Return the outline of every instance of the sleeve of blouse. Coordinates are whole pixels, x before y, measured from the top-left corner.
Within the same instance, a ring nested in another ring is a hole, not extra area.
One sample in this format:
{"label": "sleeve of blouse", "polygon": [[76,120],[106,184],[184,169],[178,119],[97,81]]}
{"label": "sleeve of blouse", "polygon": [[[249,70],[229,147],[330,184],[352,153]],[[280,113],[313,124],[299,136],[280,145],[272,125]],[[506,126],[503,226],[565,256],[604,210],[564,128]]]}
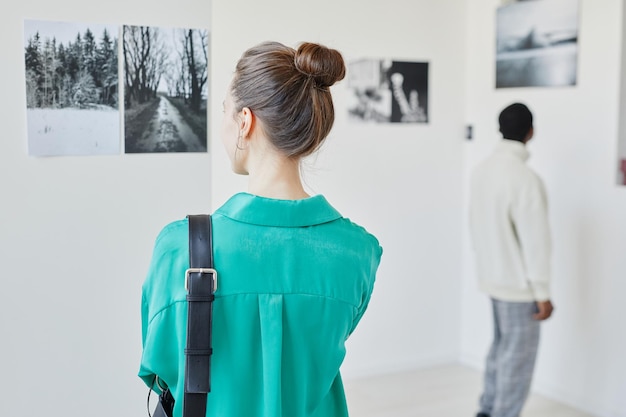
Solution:
{"label": "sleeve of blouse", "polygon": [[156,375],[154,369],[154,365],[150,360],[152,356],[150,352],[152,348],[149,344],[150,321],[151,317],[155,313],[150,310],[150,290],[152,282],[154,278],[155,271],[159,271],[155,264],[156,264],[159,257],[158,250],[158,238],[154,248],[147,276],[142,287],[141,310],[142,336],[142,354],[140,364],[139,376],[148,387],[153,387],[159,392],[157,384],[154,384]]}
{"label": "sleeve of blouse", "polygon": [[[147,276],[142,287],[141,318],[142,324],[142,352],[138,376],[151,388],[157,375],[162,382],[171,387],[177,384],[179,378],[181,357],[184,346],[186,330],[182,317],[186,317],[186,303],[177,301],[184,300],[184,272],[188,254],[183,252],[176,242],[187,237],[180,236],[175,227],[166,227],[157,238]],[[158,385],[154,384],[155,391],[159,392]],[[182,277],[178,281],[175,277]]]}
{"label": "sleeve of blouse", "polygon": [[376,273],[379,265],[382,254],[382,247],[377,243],[371,257],[371,262],[369,278],[366,285],[365,284],[360,304],[350,330],[348,336],[352,334],[362,318],[369,304],[373,290],[376,277]]}

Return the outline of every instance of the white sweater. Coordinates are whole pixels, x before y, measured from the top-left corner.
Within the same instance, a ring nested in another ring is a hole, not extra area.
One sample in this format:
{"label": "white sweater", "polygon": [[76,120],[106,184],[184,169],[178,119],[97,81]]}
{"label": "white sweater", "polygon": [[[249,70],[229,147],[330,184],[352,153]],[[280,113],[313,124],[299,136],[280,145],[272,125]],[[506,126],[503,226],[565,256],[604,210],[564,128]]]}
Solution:
{"label": "white sweater", "polygon": [[529,156],[524,143],[503,139],[496,147],[493,154],[475,168],[471,178],[470,199],[470,230],[475,256],[480,289],[496,299],[513,302],[532,301],[544,301],[549,299],[550,254],[551,250],[550,235],[547,214],[547,200],[544,186],[540,178],[525,163]]}

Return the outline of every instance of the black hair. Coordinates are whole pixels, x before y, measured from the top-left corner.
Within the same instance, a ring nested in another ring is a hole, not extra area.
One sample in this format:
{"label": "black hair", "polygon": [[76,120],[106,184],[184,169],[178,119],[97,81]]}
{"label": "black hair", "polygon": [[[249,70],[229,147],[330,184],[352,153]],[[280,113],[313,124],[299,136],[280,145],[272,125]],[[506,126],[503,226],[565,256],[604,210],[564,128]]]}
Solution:
{"label": "black hair", "polygon": [[520,103],[515,103],[506,107],[499,115],[499,130],[505,139],[508,139],[523,142],[526,137],[533,126],[533,117],[528,107]]}

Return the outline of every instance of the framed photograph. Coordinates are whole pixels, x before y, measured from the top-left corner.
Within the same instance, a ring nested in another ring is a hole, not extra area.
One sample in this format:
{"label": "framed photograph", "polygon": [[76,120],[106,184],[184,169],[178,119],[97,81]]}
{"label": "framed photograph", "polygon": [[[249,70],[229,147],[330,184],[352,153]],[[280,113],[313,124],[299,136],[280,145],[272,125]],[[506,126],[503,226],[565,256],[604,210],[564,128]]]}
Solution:
{"label": "framed photograph", "polygon": [[142,26],[124,26],[123,31],[124,126],[125,153],[186,152],[207,152],[207,115],[209,52],[209,31],[203,29],[165,28]]}
{"label": "framed photograph", "polygon": [[362,59],[349,63],[348,68],[348,85],[351,92],[348,108],[350,119],[360,122],[391,123],[428,123],[428,74],[429,64],[425,62],[411,62],[375,59]]}
{"label": "framed photograph", "polygon": [[118,106],[118,26],[68,22],[25,20],[24,25],[24,45],[27,128],[29,155],[42,156],[120,154],[120,118]]}
{"label": "framed photograph", "polygon": [[575,86],[577,79],[579,22],[579,0],[520,0],[508,2],[497,9],[496,36],[496,88]]}

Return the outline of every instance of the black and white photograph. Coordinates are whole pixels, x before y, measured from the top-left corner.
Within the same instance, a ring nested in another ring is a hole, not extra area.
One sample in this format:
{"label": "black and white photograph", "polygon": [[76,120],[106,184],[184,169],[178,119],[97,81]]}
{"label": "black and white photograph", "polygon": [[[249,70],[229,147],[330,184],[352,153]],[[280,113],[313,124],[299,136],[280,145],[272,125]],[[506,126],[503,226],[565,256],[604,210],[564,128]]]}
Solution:
{"label": "black and white photograph", "polygon": [[425,62],[410,62],[374,59],[361,59],[348,64],[348,86],[352,93],[349,100],[348,109],[350,119],[360,122],[391,123],[428,123],[428,72],[429,64]]}
{"label": "black and white photograph", "polygon": [[105,25],[69,22],[24,20],[24,43],[25,79],[28,149],[29,155],[40,156],[120,154],[120,117],[118,101],[118,47],[119,27],[115,25]]}
{"label": "black and white photograph", "polygon": [[207,152],[207,115],[209,52],[209,31],[201,29],[163,28],[143,26],[124,26],[123,33],[124,120],[125,153],[190,152]]}
{"label": "black and white photograph", "polygon": [[497,9],[496,36],[496,88],[533,87],[559,87],[576,85],[577,80],[579,23],[579,0],[518,0],[509,2]]}

